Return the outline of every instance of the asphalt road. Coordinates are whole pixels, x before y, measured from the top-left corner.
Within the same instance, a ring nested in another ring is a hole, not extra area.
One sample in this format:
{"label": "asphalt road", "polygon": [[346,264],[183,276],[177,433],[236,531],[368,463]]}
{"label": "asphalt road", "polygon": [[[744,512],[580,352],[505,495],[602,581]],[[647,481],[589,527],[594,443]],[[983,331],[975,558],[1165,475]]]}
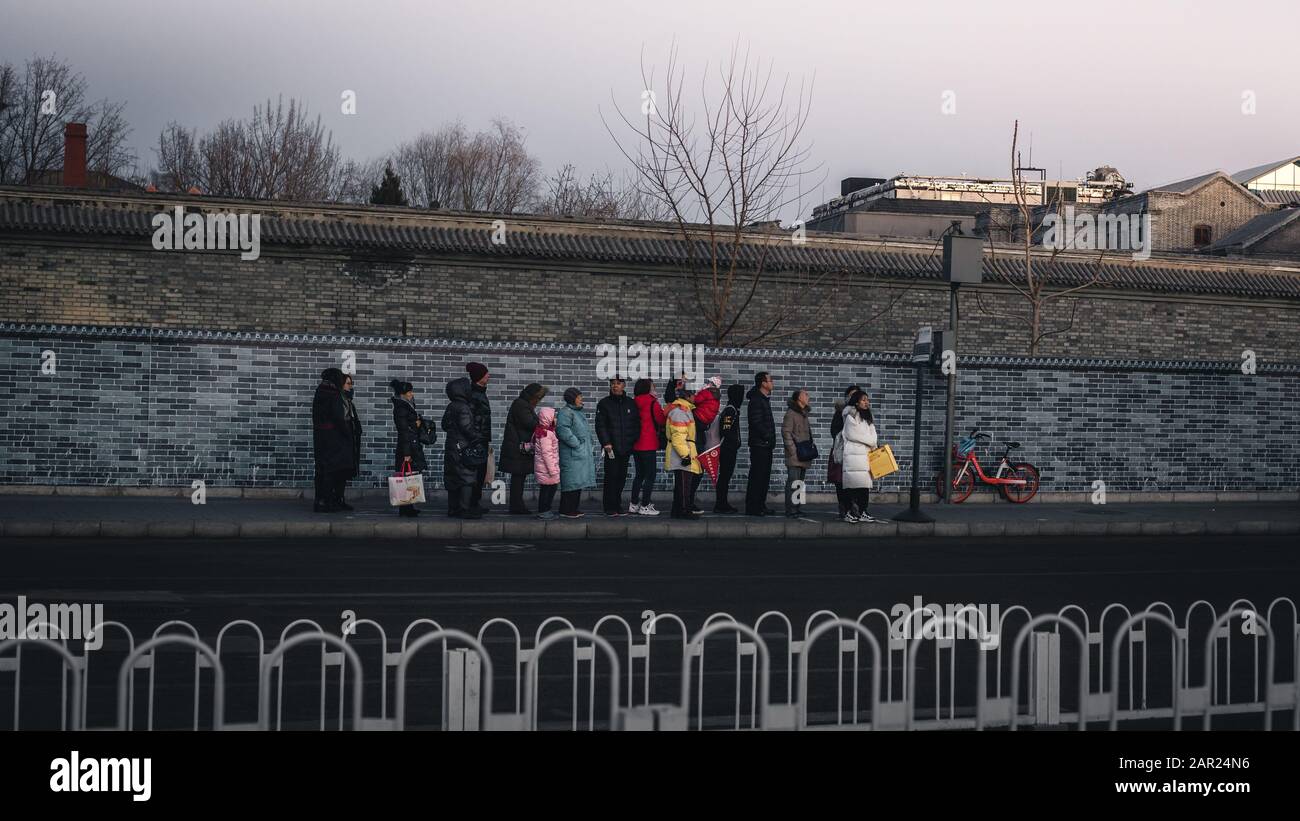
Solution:
{"label": "asphalt road", "polygon": [[[780,610],[791,619],[800,638],[804,619],[823,608],[854,618],[865,609],[913,602],[998,604],[1003,613],[1017,603],[1037,614],[1076,604],[1095,617],[1109,603],[1120,602],[1135,610],[1163,600],[1181,616],[1193,601],[1204,598],[1221,611],[1240,597],[1262,608],[1279,595],[1300,601],[1300,560],[1290,537],[1233,538],[1203,536],[1159,538],[930,539],[796,542],[640,541],[517,544],[416,541],[279,540],[5,540],[0,602],[24,595],[29,601],[102,602],[105,618],[126,623],[140,639],[166,620],[186,619],[210,644],[221,624],[245,618],[261,626],[271,644],[291,620],[308,617],[337,634],[344,610],[384,625],[393,651],[406,624],[423,617],[473,633],[490,617],[511,618],[532,646],[531,634],[545,617],[562,616],[587,629],[602,616],[618,613],[636,629],[646,610],[679,614],[693,633],[711,613],[725,612],[748,624],[766,610]],[[656,696],[671,692],[671,681],[656,684]],[[190,698],[180,696],[175,709],[183,716]],[[563,714],[568,698],[557,698],[555,709]]]}

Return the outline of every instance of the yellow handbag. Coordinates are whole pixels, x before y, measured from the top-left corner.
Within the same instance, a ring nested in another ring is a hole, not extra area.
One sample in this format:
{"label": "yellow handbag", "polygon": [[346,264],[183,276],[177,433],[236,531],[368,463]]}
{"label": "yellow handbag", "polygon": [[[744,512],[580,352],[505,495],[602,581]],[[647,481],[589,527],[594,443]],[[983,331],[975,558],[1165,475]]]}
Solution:
{"label": "yellow handbag", "polygon": [[889,444],[869,451],[868,458],[870,473],[873,479],[878,479],[896,472],[900,469]]}

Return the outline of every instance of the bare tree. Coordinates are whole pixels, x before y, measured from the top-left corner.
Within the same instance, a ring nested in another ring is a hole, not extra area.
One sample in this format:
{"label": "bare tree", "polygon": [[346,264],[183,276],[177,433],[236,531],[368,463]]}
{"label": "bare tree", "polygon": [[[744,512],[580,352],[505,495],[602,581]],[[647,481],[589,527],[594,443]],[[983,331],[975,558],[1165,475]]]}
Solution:
{"label": "bare tree", "polygon": [[[1023,283],[994,267],[993,279],[1007,285],[1021,298],[1021,309],[1009,313],[995,311],[986,306],[979,289],[975,291],[977,305],[983,313],[1013,320],[1025,324],[1028,334],[1028,355],[1037,355],[1041,341],[1045,338],[1068,331],[1074,326],[1078,305],[1077,297],[1070,300],[1071,307],[1068,319],[1060,323],[1049,325],[1046,314],[1053,301],[1082,291],[1103,281],[1104,250],[1100,250],[1084,282],[1063,289],[1058,286],[1062,277],[1060,252],[1074,247],[1072,238],[1062,246],[1054,246],[1047,256],[1035,254],[1033,248],[1038,235],[1034,211],[1029,200],[1018,151],[1018,119],[1014,124],[1011,151],[1012,185],[1016,219],[1003,221],[1008,223],[1002,227],[1021,244]],[[1047,198],[1041,217],[1048,212],[1055,211],[1060,219],[1061,199]],[[990,243],[991,253],[996,256],[996,246]]]}
{"label": "bare tree", "polygon": [[606,128],[645,186],[669,213],[686,248],[688,260],[682,275],[689,280],[692,304],[680,306],[703,317],[715,344],[751,345],[808,333],[825,321],[825,306],[836,292],[834,275],[797,272],[777,278],[769,272],[770,251],[794,238],[777,223],[782,210],[802,200],[809,149],[802,139],[811,104],[811,85],[792,88],[789,79],[774,80],[772,63],[764,64],[735,47],[714,76],[705,68],[698,105],[687,99],[686,72],[679,67],[676,50],[670,51],[664,83],[657,88],[652,74],[642,61],[642,118],[629,117],[615,101],[616,114],[635,136],[634,145],[625,145],[606,122]]}
{"label": "bare tree", "polygon": [[202,187],[205,181],[205,174],[197,134],[175,122],[170,122],[159,135],[158,146],[154,149],[157,159],[157,167],[149,173],[152,183],[162,191],[186,191],[193,187]]}
{"label": "bare tree", "polygon": [[161,132],[156,150],[158,165],[151,175],[158,187],[181,192],[195,186],[206,194],[241,198],[316,201],[335,199],[348,173],[330,132],[324,128],[319,117],[311,120],[304,106],[293,99],[255,106],[249,120],[224,120],[209,133],[201,136],[173,122]]}
{"label": "bare tree", "polygon": [[38,173],[61,168],[63,164],[64,124],[81,121],[87,125],[87,166],[89,170],[123,176],[133,168],[136,159],[126,144],[130,130],[123,115],[125,104],[105,100],[91,101],[87,99],[87,85],[83,76],[55,56],[27,59],[21,75],[9,65],[0,66],[0,100],[5,106],[0,112],[0,182],[23,184]]}
{"label": "bare tree", "polygon": [[399,145],[389,158],[414,204],[421,206],[510,213],[528,209],[535,204],[541,174],[539,161],[528,152],[524,135],[521,129],[504,119],[493,120],[492,130],[471,134],[462,123],[450,124],[437,131],[422,133],[412,140]]}
{"label": "bare tree", "polygon": [[584,181],[580,179],[573,164],[566,164],[545,181],[545,191],[538,209],[541,214],[620,219],[665,221],[671,218],[671,212],[661,199],[644,190],[639,180],[626,174],[618,178],[609,169],[602,175],[594,172]]}

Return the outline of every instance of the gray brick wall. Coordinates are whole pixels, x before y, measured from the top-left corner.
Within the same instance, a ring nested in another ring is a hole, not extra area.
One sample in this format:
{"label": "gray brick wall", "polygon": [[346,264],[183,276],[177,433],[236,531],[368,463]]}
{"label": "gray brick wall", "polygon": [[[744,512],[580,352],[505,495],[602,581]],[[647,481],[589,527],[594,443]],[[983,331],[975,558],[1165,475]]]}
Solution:
{"label": "gray brick wall", "polygon": [[[551,403],[571,384],[582,388],[593,405],[606,391],[597,381],[594,348],[518,344],[395,342],[340,338],[328,341],[162,339],[66,331],[45,336],[0,334],[0,484],[185,485],[202,478],[211,486],[311,486],[312,467],[309,405],[320,369],[340,363],[343,349],[356,350],[359,411],[366,426],[362,485],[381,487],[392,460],[392,422],[386,382],[398,376],[416,384],[418,405],[427,417],[438,419],[446,402],[442,387],[472,359],[489,364],[497,442],[509,402],[524,384],[535,380],[551,386]],[[1084,491],[1100,478],[1112,490],[1276,490],[1296,487],[1293,453],[1300,430],[1300,374],[1293,366],[1244,375],[1229,363],[1217,372],[1131,368],[1107,369],[1067,363],[1030,366],[1020,362],[963,367],[959,375],[958,429],[977,427],[1024,444],[1022,456],[1042,468],[1044,490]],[[775,374],[777,422],[792,389],[803,386],[812,394],[812,429],[822,454],[829,453],[830,406],[846,384],[861,383],[872,395],[881,435],[905,466],[911,463],[914,371],[891,356],[801,352],[765,353],[708,350],[706,372],[750,385],[757,369]],[[940,465],[943,400],[938,374],[928,374],[921,475],[931,477]],[[825,489],[825,458],[808,475],[813,490]],[[57,374],[41,374],[41,351],[56,352]],[[431,448],[430,478],[440,482],[441,445]],[[906,469],[882,483],[885,490],[904,490]],[[744,449],[734,487],[743,487],[747,460]],[[776,491],[785,476],[779,462],[772,480]]]}
{"label": "gray brick wall", "polygon": [[[158,252],[104,242],[92,245],[6,245],[0,248],[0,288],[10,297],[0,302],[0,321],[193,329],[594,343],[614,341],[618,335],[708,343],[713,341],[691,307],[677,305],[686,285],[669,272],[646,270],[605,271],[463,263],[425,259],[377,261],[338,254],[288,255],[266,251],[257,262],[242,263],[231,255]],[[1069,328],[1043,339],[1038,353],[1050,356],[1231,360],[1248,347],[1276,361],[1300,361],[1300,304],[1293,302],[1147,295],[1097,287],[1077,299],[1054,299],[1044,318],[1044,329]],[[789,285],[758,289],[753,316],[795,315],[786,327],[817,327],[770,343],[796,349],[859,351],[908,351],[917,326],[947,324],[947,286],[929,281],[906,282],[860,278],[857,284],[844,284],[826,303]],[[968,292],[962,300],[963,347],[971,353],[1024,355],[1028,352],[1027,325],[1012,315],[1026,316],[1027,303],[1004,287],[981,285],[983,311]],[[803,296],[808,306],[793,303]]]}

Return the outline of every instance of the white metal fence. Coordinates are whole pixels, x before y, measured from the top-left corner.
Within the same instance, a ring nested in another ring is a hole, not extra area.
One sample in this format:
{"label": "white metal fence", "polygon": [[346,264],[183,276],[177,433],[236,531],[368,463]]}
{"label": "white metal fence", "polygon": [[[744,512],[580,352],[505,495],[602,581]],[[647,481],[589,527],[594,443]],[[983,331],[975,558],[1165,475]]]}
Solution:
{"label": "white metal fence", "polygon": [[[748,625],[725,613],[712,613],[692,636],[684,619],[664,612],[635,626],[619,615],[604,615],[587,630],[560,616],[542,620],[527,642],[517,623],[491,618],[474,635],[421,618],[405,626],[395,648],[381,624],[363,618],[339,636],[306,619],[288,624],[271,650],[259,625],[240,619],[222,626],[209,646],[188,621],[166,621],[142,642],[120,621],[96,624],[96,649],[64,639],[12,639],[0,643],[0,693],[12,689],[12,730],[31,725],[32,700],[45,699],[44,719],[62,729],[155,729],[158,725],[160,668],[165,657],[169,729],[180,712],[189,729],[441,729],[445,730],[636,729],[1015,729],[1023,725],[1122,726],[1211,727],[1216,716],[1236,716],[1253,727],[1300,729],[1300,614],[1293,599],[1277,598],[1262,609],[1241,598],[1221,611],[1202,599],[1179,615],[1162,601],[1135,611],[1115,602],[1093,616],[1077,604],[1035,616],[1022,606],[1009,607],[993,625],[972,605],[945,615],[921,608],[917,636],[899,629],[919,620],[871,608],[852,618],[824,610],[810,615],[798,629],[784,613],[768,610]],[[111,687],[116,713],[92,714],[90,692]],[[53,654],[37,674],[24,669],[24,659],[39,652]],[[124,654],[114,683],[107,658]]]}

